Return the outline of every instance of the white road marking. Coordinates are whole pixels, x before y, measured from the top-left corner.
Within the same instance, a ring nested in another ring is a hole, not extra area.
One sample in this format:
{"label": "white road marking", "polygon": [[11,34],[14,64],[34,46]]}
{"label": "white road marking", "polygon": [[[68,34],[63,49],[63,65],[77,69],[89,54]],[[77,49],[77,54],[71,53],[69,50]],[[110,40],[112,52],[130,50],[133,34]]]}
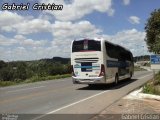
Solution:
{"label": "white road marking", "polygon": [[98,93],[89,97],[85,98],[73,103],[67,105],[52,111],[45,114],[37,117],[31,120],[37,120],[41,118],[46,116],[48,114],[52,114],[56,112],[69,107],[82,102],[92,98],[98,96],[102,94],[110,91],[111,90],[105,90],[105,91]]}
{"label": "white road marking", "polygon": [[7,91],[7,93],[20,91],[27,90],[40,88],[44,87],[46,86],[39,86],[37,87],[26,88],[22,89],[14,90]]}

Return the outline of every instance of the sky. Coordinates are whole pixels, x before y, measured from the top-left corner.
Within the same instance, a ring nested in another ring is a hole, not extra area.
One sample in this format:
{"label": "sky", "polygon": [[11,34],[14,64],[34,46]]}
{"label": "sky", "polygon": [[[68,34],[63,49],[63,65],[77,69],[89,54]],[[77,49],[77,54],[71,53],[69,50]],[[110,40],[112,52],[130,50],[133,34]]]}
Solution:
{"label": "sky", "polygon": [[[160,0],[24,0],[1,0],[0,5],[0,60],[8,61],[25,60],[36,60],[44,58],[51,58],[56,56],[69,58],[71,49],[70,50],[72,40],[76,40],[82,38],[94,38],[94,37],[107,39],[109,41],[123,46],[127,48],[132,52],[134,56],[147,55],[153,54],[148,52],[147,46],[144,40],[146,34],[144,29],[151,12],[160,8]],[[59,5],[59,4],[63,5],[63,10],[33,10],[32,7],[35,3],[42,4],[42,3],[46,4],[50,3],[51,4]],[[2,10],[2,5],[7,2],[9,6],[14,3],[17,5],[21,4],[21,3],[25,5],[29,2],[29,10]]]}

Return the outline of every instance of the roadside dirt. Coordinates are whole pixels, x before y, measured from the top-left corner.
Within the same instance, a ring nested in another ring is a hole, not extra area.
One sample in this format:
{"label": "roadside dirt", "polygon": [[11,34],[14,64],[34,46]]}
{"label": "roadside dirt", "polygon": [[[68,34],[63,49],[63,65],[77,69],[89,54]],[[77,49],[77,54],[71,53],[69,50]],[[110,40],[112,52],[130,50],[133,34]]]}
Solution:
{"label": "roadside dirt", "polygon": [[[124,120],[123,115],[126,114],[138,115],[147,114],[151,114],[149,115],[153,114],[158,115],[160,118],[160,101],[147,99],[122,99],[118,101],[105,109],[98,115],[97,115],[90,119],[93,120]],[[158,118],[157,118],[158,120],[160,119]]]}

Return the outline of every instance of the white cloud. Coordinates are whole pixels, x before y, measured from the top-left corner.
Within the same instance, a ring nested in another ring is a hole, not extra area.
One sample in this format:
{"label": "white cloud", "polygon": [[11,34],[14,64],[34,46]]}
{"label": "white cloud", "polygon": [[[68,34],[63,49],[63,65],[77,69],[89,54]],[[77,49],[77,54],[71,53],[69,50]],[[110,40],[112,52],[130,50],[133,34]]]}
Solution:
{"label": "white cloud", "polygon": [[47,13],[54,15],[56,19],[64,21],[76,20],[81,18],[88,14],[92,13],[93,11],[97,11],[105,13],[105,12],[110,16],[112,16],[114,13],[114,9],[112,7],[112,1],[110,0],[75,0],[70,2],[72,3],[69,3],[69,4],[64,1],[66,0],[58,0],[60,1],[54,0],[40,0],[41,3],[49,3],[62,4],[63,6],[63,10],[61,11],[44,11]]}
{"label": "white cloud", "polygon": [[70,22],[65,22],[55,21],[55,24],[53,26],[53,36],[56,38],[72,38],[87,37],[91,36],[96,35],[96,34],[101,32],[101,30],[96,28],[96,26],[95,26],[88,21],[82,21],[74,23]]}
{"label": "white cloud", "polygon": [[27,34],[41,32],[45,32],[43,31],[48,32],[50,32],[52,28],[51,29],[51,25],[50,22],[45,20],[39,19],[31,19],[33,20],[28,20],[18,24],[17,24],[12,27],[16,28],[18,33],[21,34]]}
{"label": "white cloud", "polygon": [[130,0],[123,0],[123,4],[125,5],[129,5],[130,4]]}
{"label": "white cloud", "polygon": [[139,24],[140,22],[140,18],[136,16],[130,16],[129,18],[129,22],[132,24]]}
{"label": "white cloud", "polygon": [[0,11],[0,28],[1,30],[9,32],[9,31],[13,31],[13,29],[12,25],[17,24],[24,20],[24,18],[16,13],[11,12],[7,11]]}
{"label": "white cloud", "polygon": [[0,46],[9,46],[17,43],[17,41],[13,39],[9,38],[6,37],[0,34]]}
{"label": "white cloud", "polygon": [[17,45],[24,46],[28,46],[32,47],[37,46],[44,46],[49,43],[48,42],[47,40],[37,40],[29,39],[22,35],[15,35],[14,38],[9,38],[4,36],[0,34],[0,46],[12,46],[16,44]]}
{"label": "white cloud", "polygon": [[105,38],[114,43],[124,46],[124,47],[130,49],[134,56],[140,55],[149,54],[149,52],[147,52],[147,46],[144,40],[145,36],[145,32],[142,32],[135,29],[131,29],[129,30],[125,30],[118,32],[114,35],[108,36],[108,35],[106,36],[104,35]]}
{"label": "white cloud", "polygon": [[[10,25],[18,23],[22,20],[23,20],[23,17],[20,16],[16,13],[11,12],[7,11],[0,11],[0,19],[1,17],[0,22],[0,26]],[[4,21],[5,21],[5,22],[4,23]],[[6,21],[7,21],[7,22],[6,23]]]}
{"label": "white cloud", "polygon": [[34,47],[41,47],[46,45],[47,43],[48,45],[48,41],[46,40],[37,40],[29,39],[22,35],[16,35],[15,34],[14,39],[18,42],[16,43],[22,46],[23,46],[27,47],[25,46]]}
{"label": "white cloud", "polygon": [[19,34],[28,34],[40,32],[51,32],[52,30],[51,23],[49,21],[45,20],[39,18],[35,19],[31,16],[26,17],[18,15],[17,13],[13,13],[8,11],[0,11],[0,30],[3,31],[9,32],[14,31],[18,33]]}
{"label": "white cloud", "polygon": [[25,40],[26,38],[22,35],[15,35],[14,38],[18,40]]}
{"label": "white cloud", "polygon": [[0,60],[7,60],[5,61],[12,60],[32,60],[44,58],[48,58],[48,56],[49,52],[51,52],[53,56],[54,51],[52,52],[53,51],[47,51],[48,46],[49,48],[50,42],[46,40],[35,40],[24,37],[26,36],[20,35],[16,35],[11,39],[12,38],[8,38],[2,35],[0,35],[0,54],[1,52]]}

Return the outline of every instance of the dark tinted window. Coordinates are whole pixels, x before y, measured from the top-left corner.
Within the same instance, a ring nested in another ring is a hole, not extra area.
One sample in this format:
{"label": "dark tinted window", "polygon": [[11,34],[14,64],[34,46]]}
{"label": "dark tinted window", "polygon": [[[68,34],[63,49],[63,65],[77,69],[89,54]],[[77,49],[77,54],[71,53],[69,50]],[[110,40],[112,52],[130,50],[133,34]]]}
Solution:
{"label": "dark tinted window", "polygon": [[101,51],[101,48],[100,41],[90,40],[83,40],[79,41],[74,41],[73,44],[72,48],[72,52],[79,52],[88,50],[89,51]]}
{"label": "dark tinted window", "polygon": [[114,45],[107,42],[105,42],[105,45],[107,54],[109,57],[118,59],[119,55],[119,51],[118,47]]}
{"label": "dark tinted window", "polygon": [[132,53],[119,46],[111,44],[107,42],[105,42],[105,45],[107,54],[109,57],[118,59],[122,61],[129,60],[127,61],[132,61],[133,59]]}
{"label": "dark tinted window", "polygon": [[125,60],[132,61],[133,59],[132,53],[128,51],[123,48],[121,48],[120,53],[119,59]]}

